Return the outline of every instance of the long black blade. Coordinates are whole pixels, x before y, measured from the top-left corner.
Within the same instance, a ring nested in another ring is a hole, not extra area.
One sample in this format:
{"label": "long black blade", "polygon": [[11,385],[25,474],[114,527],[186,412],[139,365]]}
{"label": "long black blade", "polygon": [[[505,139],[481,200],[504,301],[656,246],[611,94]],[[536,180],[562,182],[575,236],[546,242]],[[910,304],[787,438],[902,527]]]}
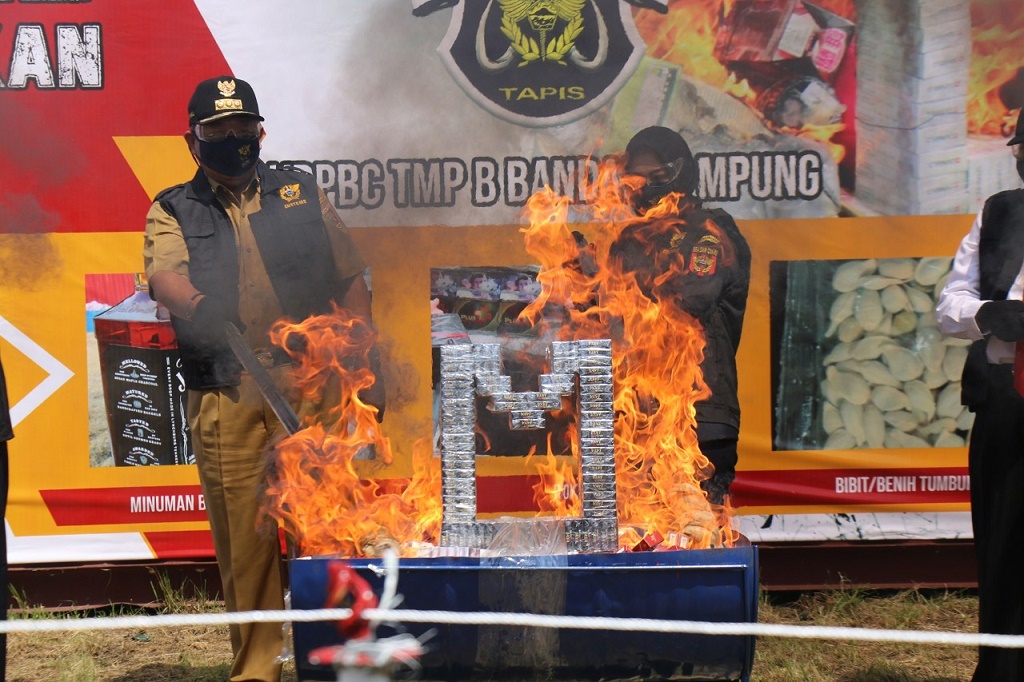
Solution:
{"label": "long black blade", "polygon": [[230,321],[225,323],[225,330],[228,344],[243,367],[253,378],[256,382],[258,390],[279,419],[288,434],[292,435],[300,430],[300,421],[294,410],[274,383],[268,371],[264,368],[248,345],[235,325]]}

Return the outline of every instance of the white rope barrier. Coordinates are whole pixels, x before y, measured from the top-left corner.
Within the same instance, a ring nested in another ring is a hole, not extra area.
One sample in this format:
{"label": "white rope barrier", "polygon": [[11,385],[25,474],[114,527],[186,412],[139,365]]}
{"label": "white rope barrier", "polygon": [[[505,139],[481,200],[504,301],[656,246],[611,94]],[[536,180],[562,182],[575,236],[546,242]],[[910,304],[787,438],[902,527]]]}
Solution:
{"label": "white rope barrier", "polygon": [[[856,641],[867,641],[1008,648],[1024,648],[1024,636],[935,631],[891,630],[845,627],[751,623],[723,623],[633,618],[585,617],[506,613],[367,609],[362,613],[367,619],[384,622],[429,623],[457,625],[525,626],[547,628],[623,631],[643,631],[672,634],[721,635]],[[349,609],[320,609],[316,610],[289,610],[84,618],[18,619],[0,622],[0,633],[14,633],[102,630],[217,625],[262,622],[314,622],[345,619],[352,614]]]}

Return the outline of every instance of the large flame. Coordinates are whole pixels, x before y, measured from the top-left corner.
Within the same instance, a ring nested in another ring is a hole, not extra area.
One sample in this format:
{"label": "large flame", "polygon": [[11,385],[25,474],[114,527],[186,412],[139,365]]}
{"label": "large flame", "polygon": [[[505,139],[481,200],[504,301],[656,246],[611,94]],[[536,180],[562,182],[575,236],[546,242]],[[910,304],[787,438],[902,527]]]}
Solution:
{"label": "large flame", "polygon": [[298,555],[374,556],[390,545],[407,555],[414,554],[419,543],[436,544],[441,524],[440,467],[428,439],[415,444],[413,456],[414,473],[410,481],[375,481],[360,475],[356,461],[372,452],[380,466],[391,462],[391,443],[382,434],[376,420],[376,409],[362,401],[359,394],[373,385],[375,378],[370,368],[369,353],[376,337],[365,321],[336,307],[330,315],[314,316],[299,324],[280,320],[271,332],[271,341],[290,350],[298,364],[294,371],[295,384],[308,402],[324,404],[325,409],[304,418],[302,430],[275,445],[269,470],[262,510],[282,527]]}
{"label": "large flame", "polygon": [[[1000,95],[1000,87],[1016,78],[1022,63],[1024,34],[1024,6],[1016,0],[991,0],[987,2],[971,2],[972,61],[970,65],[968,103],[968,133],[1006,136],[1012,133],[1019,105],[1010,109]],[[1024,97],[1024,84],[1018,84],[1018,97]]]}
{"label": "large flame", "polygon": [[[687,537],[677,546],[708,547],[731,542],[730,509],[712,507],[699,485],[710,475],[708,459],[700,453],[696,437],[695,402],[710,395],[700,369],[705,343],[702,325],[672,302],[681,292],[672,290],[687,274],[687,265],[676,250],[653,253],[655,238],[678,231],[680,194],[670,195],[639,219],[624,199],[640,179],[621,175],[621,159],[612,158],[601,163],[586,206],[570,206],[570,200],[547,189],[532,195],[525,210],[531,224],[523,229],[527,251],[542,265],[538,278],[543,290],[522,316],[544,325],[556,309],[562,319],[548,332],[563,340],[612,338],[618,518],[621,547],[631,548],[642,535],[655,530],[663,537]],[[592,221],[591,243],[583,247],[571,229],[570,210],[584,211],[583,221]],[[636,259],[648,261],[652,267],[636,269],[625,264]],[[549,481],[545,485],[557,498],[565,487]],[[709,222],[705,227],[715,233],[719,227]]]}

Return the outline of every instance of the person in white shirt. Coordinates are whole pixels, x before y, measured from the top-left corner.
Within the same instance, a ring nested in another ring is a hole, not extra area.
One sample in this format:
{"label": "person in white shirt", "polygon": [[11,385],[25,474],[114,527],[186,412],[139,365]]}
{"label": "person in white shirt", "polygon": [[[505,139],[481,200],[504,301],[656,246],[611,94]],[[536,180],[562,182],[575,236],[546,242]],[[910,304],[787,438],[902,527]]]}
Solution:
{"label": "person in white shirt", "polygon": [[[979,632],[1024,636],[1024,543],[1021,536],[1024,531],[1024,398],[1014,383],[1014,362],[1018,344],[1024,335],[1024,188],[1000,192],[989,197],[958,248],[951,275],[938,298],[936,311],[939,328],[948,335],[973,341],[962,376],[962,402],[976,414],[968,451],[972,519],[978,575]],[[1024,650],[981,647],[973,681],[1024,680]],[[1024,180],[1024,115],[1009,143],[1019,173]],[[1024,343],[1022,343],[1020,368],[1024,371]]]}

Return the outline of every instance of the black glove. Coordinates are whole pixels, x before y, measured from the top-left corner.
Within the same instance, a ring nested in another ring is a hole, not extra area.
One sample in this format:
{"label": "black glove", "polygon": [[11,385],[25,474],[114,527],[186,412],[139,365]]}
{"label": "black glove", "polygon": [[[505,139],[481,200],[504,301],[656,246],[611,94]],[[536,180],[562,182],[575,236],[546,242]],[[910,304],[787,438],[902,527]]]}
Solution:
{"label": "black glove", "polygon": [[[218,338],[224,334],[224,326],[227,321],[233,321],[238,325],[236,312],[219,299],[212,296],[205,295],[195,304],[191,318],[191,322],[199,333],[212,338]],[[243,327],[239,326],[239,331],[243,331]]]}
{"label": "black glove", "polygon": [[986,334],[990,333],[999,339],[1004,341],[1013,342],[1024,339],[1024,301],[1018,300],[989,301],[982,305],[975,316],[975,320],[982,332]]}

